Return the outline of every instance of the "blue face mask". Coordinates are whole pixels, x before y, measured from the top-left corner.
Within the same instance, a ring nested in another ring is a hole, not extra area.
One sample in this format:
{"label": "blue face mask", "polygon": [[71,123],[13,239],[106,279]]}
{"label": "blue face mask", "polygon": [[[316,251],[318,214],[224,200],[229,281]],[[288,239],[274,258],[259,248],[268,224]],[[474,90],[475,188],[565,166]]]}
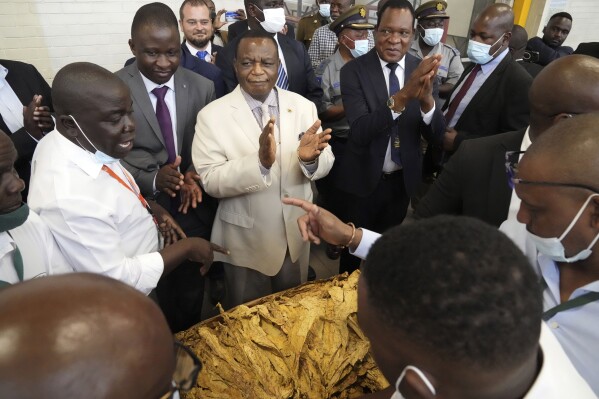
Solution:
{"label": "blue face mask", "polygon": [[537,236],[527,231],[528,236],[534,243],[539,252],[556,262],[561,262],[572,263],[587,259],[592,253],[592,249],[593,247],[599,239],[599,234],[594,238],[587,248],[570,257],[565,257],[565,249],[562,242],[566,236],[572,229],[579,219],[593,197],[599,196],[599,194],[591,194],[584,203],[570,224],[560,237],[552,237],[548,238]]}
{"label": "blue face mask", "polygon": [[355,41],[348,37],[344,35],[345,37],[353,42],[354,42],[354,49],[352,49],[347,46],[346,46],[350,51],[350,52],[354,58],[357,58],[367,53],[368,49],[369,43],[367,39],[359,40],[355,40]]}
{"label": "blue face mask", "polygon": [[490,45],[472,40],[469,40],[467,51],[467,55],[472,62],[483,65],[491,61],[499,49],[495,52],[493,54],[489,54],[490,49],[495,45],[501,40],[503,39],[504,35],[502,35],[496,42]]}
{"label": "blue face mask", "polygon": [[323,18],[328,18],[330,17],[330,4],[319,4],[319,12]]}
{"label": "blue face mask", "polygon": [[89,151],[81,144],[77,138],[75,138],[76,140],[83,149],[95,158],[96,161],[101,164],[111,164],[119,161],[119,159],[109,156],[111,155],[106,154],[99,150],[87,136],[82,129],[78,123],[72,115],[67,115],[72,118],[78,128],[83,135],[91,146],[96,150],[93,154]]}

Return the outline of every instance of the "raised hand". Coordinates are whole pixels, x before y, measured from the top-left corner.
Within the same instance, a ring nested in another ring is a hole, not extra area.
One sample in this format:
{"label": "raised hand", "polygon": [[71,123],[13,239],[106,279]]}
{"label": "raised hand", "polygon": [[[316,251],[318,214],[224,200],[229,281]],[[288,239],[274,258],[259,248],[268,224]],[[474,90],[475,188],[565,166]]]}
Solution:
{"label": "raised hand", "polygon": [[164,245],[165,247],[181,239],[186,238],[186,236],[179,224],[174,219],[164,208],[154,201],[148,201],[150,208],[158,223],[158,228],[160,233],[164,239]]}
{"label": "raised hand", "polygon": [[35,112],[37,108],[41,107],[41,103],[42,95],[34,95],[31,102],[27,106],[23,106],[23,124],[27,132],[37,140],[41,140],[43,136],[43,132],[42,128],[38,124],[38,120],[35,119]]}
{"label": "raised hand", "polygon": [[218,11],[215,17],[213,24],[213,28],[216,30],[220,29],[220,28],[226,24],[226,21],[224,21],[221,19],[223,14],[227,13],[225,9],[222,9]]}
{"label": "raised hand", "polygon": [[334,215],[325,209],[302,199],[294,198],[283,198],[282,200],[285,204],[299,207],[308,213],[298,218],[298,225],[303,240],[319,244],[321,239],[332,245],[347,245],[352,236],[353,228],[347,224],[344,223]]}
{"label": "raised hand", "polygon": [[156,176],[156,189],[167,194],[172,197],[176,197],[176,192],[180,190],[184,183],[184,176],[177,169],[181,162],[181,157],[177,156],[176,160],[172,164],[167,164],[160,168]]}
{"label": "raised hand", "polygon": [[317,133],[321,125],[321,120],[316,120],[312,126],[303,134],[298,147],[298,157],[304,162],[313,162],[328,145],[328,142],[331,137],[331,129],[327,129],[321,133]]}
{"label": "raised hand", "polygon": [[181,204],[178,209],[179,212],[186,214],[190,206],[195,209],[202,200],[202,191],[198,183],[202,179],[196,172],[192,170],[185,173],[184,178],[184,183],[181,187]]}
{"label": "raised hand", "polygon": [[270,169],[276,158],[276,143],[274,134],[275,124],[275,119],[272,115],[268,122],[264,128],[259,138],[259,160],[262,166],[268,169]]}

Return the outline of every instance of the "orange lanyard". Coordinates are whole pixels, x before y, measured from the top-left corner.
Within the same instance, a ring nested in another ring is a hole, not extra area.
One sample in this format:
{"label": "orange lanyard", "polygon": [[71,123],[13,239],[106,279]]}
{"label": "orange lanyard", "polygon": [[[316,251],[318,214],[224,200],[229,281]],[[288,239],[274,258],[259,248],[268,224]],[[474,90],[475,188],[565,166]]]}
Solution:
{"label": "orange lanyard", "polygon": [[139,191],[132,189],[137,186],[129,177],[127,173],[123,169],[123,172],[130,184],[125,183],[114,171],[105,165],[103,165],[102,170],[109,174],[113,178],[130,191],[137,196],[139,200],[146,209],[152,214],[151,209],[146,201]]}

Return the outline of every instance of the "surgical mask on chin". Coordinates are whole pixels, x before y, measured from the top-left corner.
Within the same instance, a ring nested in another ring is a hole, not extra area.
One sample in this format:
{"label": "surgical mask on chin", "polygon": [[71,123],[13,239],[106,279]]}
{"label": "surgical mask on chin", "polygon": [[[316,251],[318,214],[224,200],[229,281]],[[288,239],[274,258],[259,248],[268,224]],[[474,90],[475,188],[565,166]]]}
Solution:
{"label": "surgical mask on chin", "polygon": [[94,157],[97,162],[103,164],[111,164],[119,161],[119,159],[110,156],[106,154],[99,150],[87,136],[82,129],[76,120],[71,114],[67,116],[71,117],[80,131],[86,139],[97,152],[93,153],[93,154],[89,151],[81,144],[76,137],[76,140],[83,149],[87,152]]}
{"label": "surgical mask on chin", "polygon": [[436,395],[436,390],[432,384],[424,374],[421,370],[414,366],[410,365],[405,367],[395,383],[395,391],[390,399],[406,399],[400,392],[399,388],[404,377],[407,371],[410,370],[417,374],[433,395]]}
{"label": "surgical mask on chin", "polygon": [[328,18],[330,17],[330,4],[319,4],[319,12],[323,18]]}
{"label": "surgical mask on chin", "polygon": [[433,46],[437,45],[440,41],[445,31],[441,28],[435,28],[425,29],[423,28],[426,35],[422,36],[424,42],[429,46]]}
{"label": "surgical mask on chin", "polygon": [[478,42],[473,40],[469,40],[467,50],[467,54],[470,60],[475,63],[483,65],[491,61],[499,49],[493,54],[489,54],[490,49],[501,40],[503,39],[504,35],[502,35],[496,42],[491,45],[483,43]]}
{"label": "surgical mask on chin", "polygon": [[551,259],[555,262],[560,262],[573,263],[578,261],[587,259],[591,255],[592,251],[591,248],[595,245],[599,238],[599,234],[597,234],[588,247],[572,257],[566,258],[565,251],[562,241],[572,229],[593,197],[599,196],[599,194],[593,194],[588,197],[570,224],[559,238],[554,237],[548,238],[539,237],[527,231],[528,236],[534,243],[538,251]]}
{"label": "surgical mask on chin", "polygon": [[265,31],[271,33],[277,33],[281,31],[284,27],[286,22],[284,10],[283,8],[274,8],[272,9],[266,9],[262,10],[264,18],[264,21],[259,21],[260,24]]}
{"label": "surgical mask on chin", "polygon": [[357,58],[367,53],[368,49],[369,43],[367,39],[356,40],[352,40],[352,39],[344,35],[345,37],[353,42],[354,42],[354,49],[352,49],[347,46],[346,46],[350,51],[350,52],[354,58]]}

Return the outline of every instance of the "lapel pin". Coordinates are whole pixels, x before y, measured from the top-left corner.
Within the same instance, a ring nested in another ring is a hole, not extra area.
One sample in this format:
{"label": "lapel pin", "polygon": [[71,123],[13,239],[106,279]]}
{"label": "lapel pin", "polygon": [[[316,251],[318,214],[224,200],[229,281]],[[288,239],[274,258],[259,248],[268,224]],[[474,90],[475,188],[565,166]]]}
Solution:
{"label": "lapel pin", "polygon": [[287,110],[288,113],[291,113],[292,111],[291,107],[290,109],[289,107]]}

